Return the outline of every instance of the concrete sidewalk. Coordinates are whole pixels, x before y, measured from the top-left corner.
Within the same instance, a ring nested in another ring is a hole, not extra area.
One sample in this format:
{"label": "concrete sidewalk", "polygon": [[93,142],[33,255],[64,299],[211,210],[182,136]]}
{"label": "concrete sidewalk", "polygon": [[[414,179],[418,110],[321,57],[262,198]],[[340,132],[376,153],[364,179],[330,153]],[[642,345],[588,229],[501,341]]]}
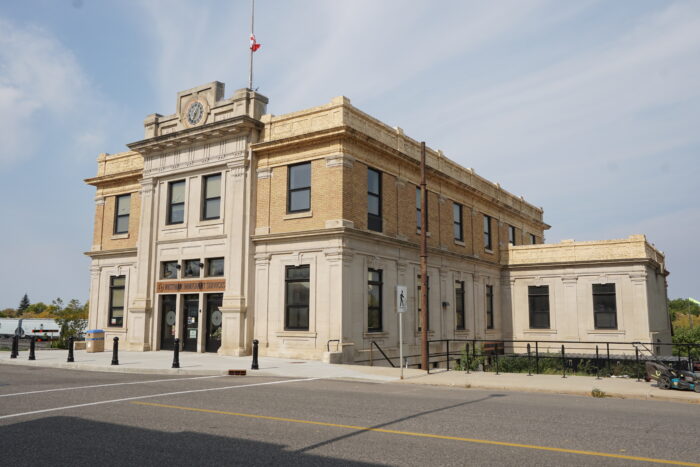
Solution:
{"label": "concrete sidewalk", "polygon": [[259,370],[250,370],[252,357],[232,357],[198,353],[184,352],[180,354],[180,369],[171,369],[173,353],[169,351],[147,352],[119,352],[119,366],[111,366],[112,352],[89,353],[83,350],[74,351],[75,363],[66,363],[67,350],[38,350],[34,361],[28,361],[28,352],[21,352],[18,359],[10,359],[10,352],[0,352],[0,364],[19,365],[94,371],[152,374],[195,375],[214,375],[227,374],[229,370],[247,370],[247,375],[305,378],[315,377],[320,378],[354,379],[381,382],[388,382],[507,391],[539,392],[591,396],[594,389],[602,391],[605,396],[612,397],[700,403],[700,394],[691,391],[661,390],[651,383],[637,381],[633,378],[601,378],[578,376],[545,375],[505,374],[435,370],[428,374],[421,370],[411,369],[404,370],[404,379],[400,380],[400,369],[380,366],[337,365],[307,360],[265,357],[259,358]]}

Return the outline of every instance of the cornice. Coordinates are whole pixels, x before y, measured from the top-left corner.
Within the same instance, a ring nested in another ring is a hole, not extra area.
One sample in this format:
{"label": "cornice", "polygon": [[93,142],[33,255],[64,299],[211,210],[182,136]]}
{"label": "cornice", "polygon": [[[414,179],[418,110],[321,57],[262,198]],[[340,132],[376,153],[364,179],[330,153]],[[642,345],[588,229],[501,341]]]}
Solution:
{"label": "cornice", "polygon": [[95,177],[84,179],[84,183],[91,185],[96,186],[119,181],[119,182],[130,179],[134,179],[137,180],[141,178],[143,174],[143,170],[141,169],[134,170],[112,174]]}
{"label": "cornice", "polygon": [[135,256],[137,253],[137,248],[126,248],[124,249],[118,249],[99,251],[92,251],[84,252],[84,255],[88,256],[94,259],[114,257],[117,256]]}
{"label": "cornice", "polygon": [[240,133],[244,130],[254,128],[259,129],[263,129],[263,123],[246,115],[241,115],[235,117],[199,126],[186,129],[176,132],[150,138],[127,144],[128,148],[143,154],[147,154],[190,144],[209,139],[222,137],[228,134],[233,134]]}

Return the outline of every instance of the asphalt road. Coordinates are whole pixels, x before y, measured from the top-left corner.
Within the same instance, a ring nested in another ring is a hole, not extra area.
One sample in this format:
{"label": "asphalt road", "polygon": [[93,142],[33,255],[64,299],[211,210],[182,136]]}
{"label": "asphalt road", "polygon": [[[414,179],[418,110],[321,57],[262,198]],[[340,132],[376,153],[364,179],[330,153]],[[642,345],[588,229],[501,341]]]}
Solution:
{"label": "asphalt road", "polygon": [[0,457],[12,465],[35,465],[39,463],[83,465],[199,465],[204,464],[303,465],[533,465],[700,465],[700,406],[692,404],[566,396],[317,379],[295,380],[264,377],[185,377],[86,372],[0,365]]}

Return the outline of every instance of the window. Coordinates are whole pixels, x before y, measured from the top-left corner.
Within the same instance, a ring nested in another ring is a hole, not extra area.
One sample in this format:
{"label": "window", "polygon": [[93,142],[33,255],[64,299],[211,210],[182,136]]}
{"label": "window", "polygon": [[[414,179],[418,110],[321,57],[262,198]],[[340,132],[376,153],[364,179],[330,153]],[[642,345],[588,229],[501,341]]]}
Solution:
{"label": "window", "polygon": [[110,278],[110,299],[108,323],[109,326],[122,326],[123,324],[125,293],[125,276],[114,276]]}
{"label": "window", "polygon": [[[421,212],[422,214],[421,197],[421,188],[417,186],[416,191],[416,208],[417,230],[420,231],[422,222],[422,217]],[[429,197],[426,189],[426,232],[429,227],[428,218],[428,203]]]}
{"label": "window", "polygon": [[515,246],[516,244],[516,228],[513,226],[509,226],[508,231],[508,241],[510,245]]}
{"label": "window", "polygon": [[530,234],[530,243],[534,245],[535,244],[537,243],[537,239],[535,235],[534,234]]}
{"label": "window", "polygon": [[185,196],[185,180],[169,183],[168,201],[167,224],[179,224],[184,222]]}
{"label": "window", "polygon": [[463,241],[463,209],[462,205],[457,203],[453,203],[453,223],[454,239],[459,241]]}
{"label": "window", "polygon": [[593,294],[594,321],[595,329],[617,329],[616,308],[616,297],[615,284],[593,284],[592,288]]}
{"label": "window", "polygon": [[162,262],[161,277],[164,279],[177,279],[179,266],[177,261],[165,261],[167,262]]}
{"label": "window", "polygon": [[310,210],[311,178],[311,162],[289,166],[288,175],[288,194],[287,198],[288,202],[287,211],[291,213]]}
{"label": "window", "polygon": [[382,270],[368,269],[368,332],[377,332],[382,331]]}
{"label": "window", "polygon": [[199,258],[194,260],[184,260],[184,270],[183,277],[190,278],[194,277],[196,278],[200,277],[201,264]]}
{"label": "window", "polygon": [[203,195],[202,218],[204,220],[220,219],[221,189],[221,174],[216,174],[203,177]]}
{"label": "window", "polygon": [[224,276],[224,258],[212,258],[207,260],[207,276],[211,277]]}
{"label": "window", "polygon": [[130,212],[130,207],[131,195],[129,194],[116,196],[115,201],[115,211],[114,234],[123,234],[128,233]]}
{"label": "window", "polygon": [[483,236],[484,248],[487,250],[492,250],[492,246],[491,223],[491,217],[485,214],[483,217],[484,224],[483,228],[483,232],[484,238]]}
{"label": "window", "polygon": [[310,269],[309,265],[303,265],[301,266],[287,266],[285,273],[285,329],[290,330],[309,330],[309,281]]}
{"label": "window", "polygon": [[465,330],[466,326],[465,315],[465,290],[463,281],[455,281],[455,302],[456,324],[456,330]]}
{"label": "window", "polygon": [[493,299],[493,285],[486,285],[486,329],[494,329],[494,317],[493,304],[494,306]]}
{"label": "window", "polygon": [[[417,277],[417,285],[416,306],[418,313],[418,330],[421,331],[422,329],[421,298],[421,292],[422,284],[420,274]],[[428,287],[427,292],[427,304],[426,311],[428,325],[426,329],[430,330],[430,325],[429,327],[430,319],[430,294],[430,279],[428,275],[427,280]]]}
{"label": "window", "polygon": [[381,173],[375,169],[368,168],[368,219],[367,221],[368,229],[380,232],[382,231],[382,221],[381,214],[382,208],[381,187]]}
{"label": "window", "polygon": [[549,293],[548,286],[529,286],[528,289],[529,311],[529,320],[530,328],[535,329],[550,329],[549,300]]}

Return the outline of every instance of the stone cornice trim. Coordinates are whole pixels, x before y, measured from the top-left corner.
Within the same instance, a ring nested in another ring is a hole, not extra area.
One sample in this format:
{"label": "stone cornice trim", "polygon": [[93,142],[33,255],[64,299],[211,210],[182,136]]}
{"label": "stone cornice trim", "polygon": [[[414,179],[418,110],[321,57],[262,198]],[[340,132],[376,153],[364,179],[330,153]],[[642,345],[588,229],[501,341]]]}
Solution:
{"label": "stone cornice trim", "polygon": [[94,259],[103,258],[113,257],[118,256],[136,256],[137,252],[137,248],[128,248],[124,249],[119,249],[99,251],[92,251],[84,252],[83,254],[90,257]]}

